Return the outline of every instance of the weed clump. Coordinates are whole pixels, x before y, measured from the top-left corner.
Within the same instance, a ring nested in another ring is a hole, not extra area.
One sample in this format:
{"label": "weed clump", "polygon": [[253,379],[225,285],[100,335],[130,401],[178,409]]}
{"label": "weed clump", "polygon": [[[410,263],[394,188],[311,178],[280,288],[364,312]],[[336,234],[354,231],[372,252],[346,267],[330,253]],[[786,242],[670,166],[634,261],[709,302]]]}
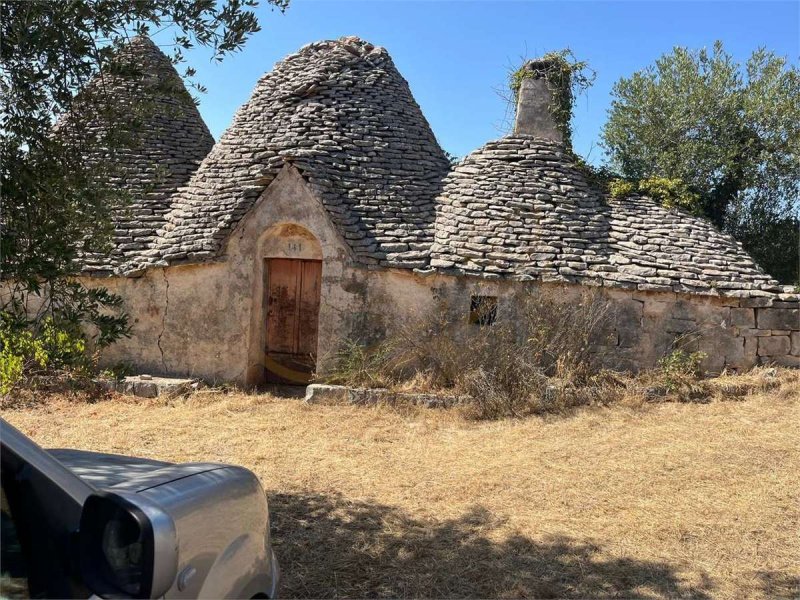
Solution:
{"label": "weed clump", "polygon": [[527,295],[510,303],[514,307],[488,319],[477,317],[470,323],[442,308],[427,318],[414,319],[400,327],[382,343],[368,347],[349,340],[337,355],[333,369],[323,377],[326,381],[354,386],[379,387],[404,387],[412,380],[427,387],[429,391],[443,391],[471,399],[465,407],[470,416],[478,418],[520,417],[531,414],[560,411],[576,405],[606,401],[608,394],[598,392],[599,388],[619,387],[615,379],[603,371],[597,349],[608,335],[611,314],[608,303],[596,293],[590,291],[573,303],[559,302],[543,294]]}
{"label": "weed clump", "polygon": [[579,406],[603,406],[622,401],[632,405],[654,402],[704,402],[737,399],[780,387],[780,379],[768,368],[757,368],[743,375],[726,374],[708,379],[702,365],[706,354],[692,349],[699,339],[697,335],[679,337],[655,368],[635,374],[608,370],[603,353],[613,347],[613,307],[596,291],[587,291],[574,301],[557,300],[546,293],[530,293],[510,299],[499,307],[488,302],[484,308],[492,314],[455,315],[444,306],[428,315],[404,323],[383,341],[369,345],[350,340],[342,346],[334,361],[334,367],[318,379],[351,387],[388,388],[395,391],[432,392],[457,397],[467,417],[478,419],[521,418],[530,415],[565,413]]}

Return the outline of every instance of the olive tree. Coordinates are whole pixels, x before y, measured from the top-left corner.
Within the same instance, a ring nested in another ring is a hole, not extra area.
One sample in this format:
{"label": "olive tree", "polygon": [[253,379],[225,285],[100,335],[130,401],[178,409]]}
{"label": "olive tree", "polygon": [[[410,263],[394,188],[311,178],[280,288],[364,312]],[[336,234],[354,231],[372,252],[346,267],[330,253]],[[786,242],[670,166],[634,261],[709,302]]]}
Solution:
{"label": "olive tree", "polygon": [[679,47],[656,60],[655,64],[615,83],[608,120],[603,130],[603,140],[612,168],[631,181],[666,180],[684,196],[674,203],[704,215],[720,228],[734,235],[768,272],[785,283],[797,283],[800,238],[800,70],[785,59],[762,48],[754,52],[744,64],[739,63],[717,42],[712,49],[691,50]]}
{"label": "olive tree", "polygon": [[[73,341],[93,330],[95,343],[106,344],[127,333],[126,317],[103,309],[118,306],[121,299],[102,289],[87,289],[72,276],[78,274],[80,254],[109,250],[113,228],[111,216],[126,197],[111,185],[113,166],[99,161],[85,161],[81,158],[95,150],[110,153],[116,148],[136,143],[137,127],[146,118],[147,102],[142,102],[135,114],[103,93],[105,77],[137,74],[123,71],[132,65],[117,59],[133,36],[159,33],[174,64],[185,62],[183,51],[196,46],[208,47],[216,62],[243,48],[249,37],[261,28],[254,11],[260,0],[0,0],[0,191],[2,195],[0,265],[2,280],[0,299],[0,351],[4,380],[21,370],[25,353],[41,358],[65,353],[50,345],[70,346],[69,357],[85,346]],[[82,115],[117,124],[99,135],[87,135]],[[194,69],[188,64],[182,77],[200,92],[203,84],[194,80]],[[284,10],[289,0],[263,0],[271,8]],[[37,297],[37,311],[31,311],[30,297]],[[36,344],[46,337],[49,342],[38,348]]]}

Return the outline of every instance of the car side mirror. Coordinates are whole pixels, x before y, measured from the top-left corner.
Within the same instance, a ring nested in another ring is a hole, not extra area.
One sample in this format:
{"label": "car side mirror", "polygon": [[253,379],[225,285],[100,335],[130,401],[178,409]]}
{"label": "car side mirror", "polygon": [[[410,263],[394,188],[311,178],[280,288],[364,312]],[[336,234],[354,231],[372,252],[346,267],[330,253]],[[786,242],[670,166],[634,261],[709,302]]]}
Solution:
{"label": "car side mirror", "polygon": [[135,494],[120,492],[98,492],[88,497],[81,513],[79,535],[79,559],[81,575],[86,585],[97,595],[106,598],[158,598],[164,595],[172,586],[177,574],[178,558],[178,548],[176,530],[172,518],[156,505]]}

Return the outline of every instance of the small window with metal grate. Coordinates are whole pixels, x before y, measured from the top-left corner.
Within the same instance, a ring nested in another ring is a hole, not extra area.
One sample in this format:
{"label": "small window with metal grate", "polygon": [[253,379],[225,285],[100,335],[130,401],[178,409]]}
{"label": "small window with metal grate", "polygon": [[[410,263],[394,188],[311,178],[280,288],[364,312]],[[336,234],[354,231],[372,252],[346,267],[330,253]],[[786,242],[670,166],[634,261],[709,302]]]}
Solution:
{"label": "small window with metal grate", "polygon": [[497,296],[471,295],[470,308],[469,323],[483,326],[487,325],[491,325],[495,322],[497,317],[498,300]]}

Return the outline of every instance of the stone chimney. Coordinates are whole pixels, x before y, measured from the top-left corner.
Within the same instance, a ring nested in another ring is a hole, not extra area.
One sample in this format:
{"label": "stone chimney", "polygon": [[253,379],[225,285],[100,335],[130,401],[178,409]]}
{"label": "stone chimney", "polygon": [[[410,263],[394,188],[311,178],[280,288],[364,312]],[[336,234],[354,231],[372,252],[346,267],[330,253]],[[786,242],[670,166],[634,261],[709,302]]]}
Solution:
{"label": "stone chimney", "polygon": [[522,69],[528,72],[522,77],[517,96],[516,116],[514,128],[514,134],[534,136],[558,142],[564,142],[563,134],[552,111],[554,100],[546,75],[553,65],[553,60],[547,59],[534,59],[524,64]]}

